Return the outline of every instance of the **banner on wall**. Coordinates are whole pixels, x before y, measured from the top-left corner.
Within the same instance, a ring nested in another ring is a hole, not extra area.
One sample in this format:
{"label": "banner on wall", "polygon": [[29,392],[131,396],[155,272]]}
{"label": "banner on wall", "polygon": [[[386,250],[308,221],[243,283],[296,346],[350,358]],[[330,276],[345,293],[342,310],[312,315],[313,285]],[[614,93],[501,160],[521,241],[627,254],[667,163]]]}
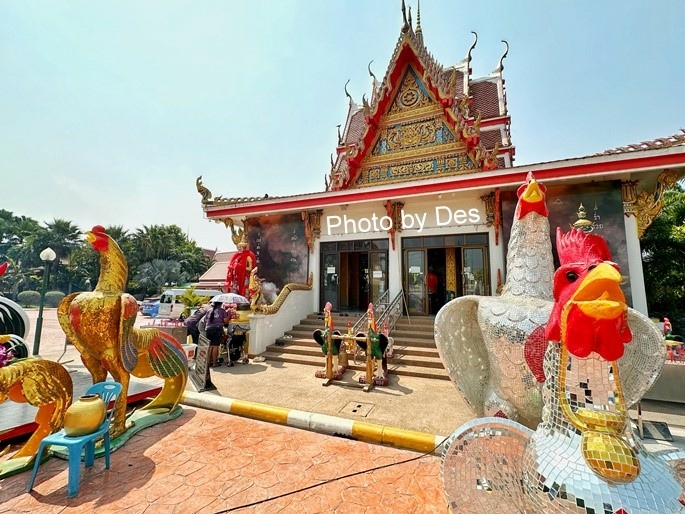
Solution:
{"label": "banner on wall", "polygon": [[[560,226],[565,233],[580,219],[584,219],[588,230],[605,238],[612,253],[613,259],[620,267],[622,275],[627,278],[622,286],[628,302],[632,306],[632,296],[629,275],[628,259],[620,181],[609,181],[600,183],[547,186],[546,201],[548,207],[552,244],[556,268],[559,264],[556,248],[556,229]],[[501,193],[503,230],[506,252],[517,199],[515,191]]]}
{"label": "banner on wall", "polygon": [[253,218],[246,220],[245,225],[250,250],[255,254],[258,268],[258,276],[268,282],[273,282],[279,291],[287,283],[296,283],[303,284],[307,283],[308,273],[308,248],[306,240],[304,222],[299,214],[272,215],[267,217]]}

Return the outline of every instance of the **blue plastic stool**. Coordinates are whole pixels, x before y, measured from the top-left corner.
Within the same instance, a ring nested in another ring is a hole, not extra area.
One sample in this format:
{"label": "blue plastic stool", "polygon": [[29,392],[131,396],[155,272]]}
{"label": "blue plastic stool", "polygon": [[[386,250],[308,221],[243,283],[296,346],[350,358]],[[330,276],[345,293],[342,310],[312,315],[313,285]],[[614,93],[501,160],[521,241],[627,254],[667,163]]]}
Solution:
{"label": "blue plastic stool", "polygon": [[[98,429],[93,433],[81,436],[67,436],[63,429],[46,437],[41,441],[35,460],[33,470],[26,491],[30,493],[34,484],[43,451],[49,445],[65,446],[68,451],[68,496],[72,497],[78,494],[80,475],[81,454],[85,449],[85,468],[90,467],[94,464],[95,444],[96,439],[100,436],[104,436],[105,468],[110,469],[110,438],[109,433],[110,423],[114,408],[107,412],[104,420]],[[85,394],[99,394],[107,407],[117,399],[122,389],[122,385],[117,382],[100,382],[89,387]]]}

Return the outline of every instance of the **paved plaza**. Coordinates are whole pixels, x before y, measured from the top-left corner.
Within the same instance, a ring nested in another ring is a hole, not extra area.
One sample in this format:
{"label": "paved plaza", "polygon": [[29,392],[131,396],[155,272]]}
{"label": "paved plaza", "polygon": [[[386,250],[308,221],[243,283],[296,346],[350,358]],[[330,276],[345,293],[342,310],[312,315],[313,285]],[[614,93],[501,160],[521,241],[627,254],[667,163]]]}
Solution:
{"label": "paved plaza", "polygon": [[[0,481],[0,512],[128,512],[135,513],[170,512],[179,513],[256,512],[415,513],[448,512],[441,476],[438,452],[422,452],[353,440],[185,405],[181,418],[144,430],[112,455],[111,470],[105,470],[103,459],[97,459],[93,468],[82,470],[79,496],[71,499],[66,497],[67,461],[52,458],[40,468],[33,492],[26,494],[27,472]],[[316,368],[294,364],[251,361],[248,365],[213,368],[211,374],[218,389],[198,396],[215,401],[232,399],[321,414],[380,426],[435,435],[437,441],[474,416],[458,396],[451,382],[393,376],[389,387],[377,387],[368,393],[353,385],[357,378],[352,372],[341,384],[322,387],[322,380],[314,377]],[[62,362],[74,376],[87,374],[74,348],[64,343],[64,336],[57,323],[54,309],[46,310],[40,352],[43,357]],[[647,402],[644,418],[667,421],[675,438],[673,443],[645,440],[653,450],[685,446],[684,411],[678,404]],[[36,310],[27,311],[35,328]],[[7,403],[0,405],[0,416],[9,411]],[[146,325],[150,319],[140,317],[136,325]],[[27,341],[32,346],[33,331]]]}

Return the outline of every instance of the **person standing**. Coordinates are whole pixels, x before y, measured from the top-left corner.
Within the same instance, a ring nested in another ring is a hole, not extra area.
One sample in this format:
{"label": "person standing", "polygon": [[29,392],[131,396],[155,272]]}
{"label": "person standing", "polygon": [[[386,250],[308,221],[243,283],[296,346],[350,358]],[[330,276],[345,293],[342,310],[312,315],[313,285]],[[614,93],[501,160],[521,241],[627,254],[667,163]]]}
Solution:
{"label": "person standing", "polygon": [[209,367],[214,367],[218,365],[219,347],[223,340],[224,332],[224,326],[230,324],[230,317],[226,311],[222,308],[222,302],[214,302],[210,311],[205,314],[204,319],[206,322],[206,336],[209,341],[210,346],[208,359]]}
{"label": "person standing", "polygon": [[187,335],[192,338],[192,343],[197,345],[199,341],[200,330],[199,327],[200,320],[206,315],[210,307],[209,303],[201,306],[192,314],[185,320],[185,322],[187,329]]}
{"label": "person standing", "polygon": [[430,266],[426,278],[426,284],[428,293],[429,301],[429,314],[436,314],[437,306],[438,280],[438,276],[434,272],[433,268]]}

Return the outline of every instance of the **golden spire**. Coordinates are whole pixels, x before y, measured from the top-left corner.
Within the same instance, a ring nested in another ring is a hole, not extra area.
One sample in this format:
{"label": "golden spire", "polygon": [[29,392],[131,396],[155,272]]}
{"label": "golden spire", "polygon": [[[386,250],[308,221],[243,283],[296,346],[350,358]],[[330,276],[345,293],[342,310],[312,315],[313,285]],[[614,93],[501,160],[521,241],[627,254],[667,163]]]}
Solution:
{"label": "golden spire", "polygon": [[401,8],[403,19],[402,32],[404,33],[408,32],[409,28],[408,21],[407,23],[406,9],[405,2],[406,1],[402,0],[401,4]]}
{"label": "golden spire", "polygon": [[421,25],[420,18],[420,0],[418,0],[417,5],[417,19],[416,30],[415,32],[417,36],[421,42],[423,41]]}

